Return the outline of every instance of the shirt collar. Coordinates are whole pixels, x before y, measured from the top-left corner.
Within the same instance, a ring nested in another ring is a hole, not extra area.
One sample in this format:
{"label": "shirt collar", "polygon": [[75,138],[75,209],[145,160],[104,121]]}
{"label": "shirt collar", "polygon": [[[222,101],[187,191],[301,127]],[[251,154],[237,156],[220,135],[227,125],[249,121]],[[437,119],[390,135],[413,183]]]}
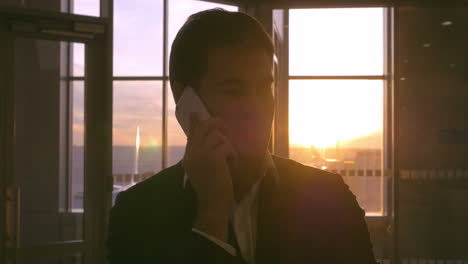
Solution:
{"label": "shirt collar", "polygon": [[[279,175],[277,171],[277,169],[273,160],[272,155],[271,153],[267,153],[269,154],[265,155],[264,166],[265,166],[264,175],[262,175],[261,180],[264,176],[269,177],[273,177],[275,180],[275,182],[278,186],[279,184]],[[188,176],[184,171],[183,188],[185,188],[188,180]]]}

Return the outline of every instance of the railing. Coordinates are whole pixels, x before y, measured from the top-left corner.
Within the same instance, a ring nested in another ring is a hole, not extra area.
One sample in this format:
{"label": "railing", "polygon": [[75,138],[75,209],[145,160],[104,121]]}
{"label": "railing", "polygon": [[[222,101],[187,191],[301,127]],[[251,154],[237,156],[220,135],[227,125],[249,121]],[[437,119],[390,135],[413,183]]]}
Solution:
{"label": "railing", "polygon": [[[328,169],[327,171],[334,173],[340,174],[342,176],[365,176],[378,177],[382,176],[382,170],[380,169]],[[385,175],[383,176],[388,176],[384,173]]]}
{"label": "railing", "polygon": [[[433,169],[411,170],[400,170],[400,179],[403,180],[468,180],[468,169],[457,168],[459,169]],[[382,176],[382,170],[378,169],[326,169],[330,172],[339,174],[344,177],[363,176],[377,177]],[[384,171],[384,176],[389,176],[387,171]]]}
{"label": "railing", "polygon": [[145,180],[149,178],[155,174],[155,172],[146,172],[142,174],[114,174],[113,177],[114,182],[113,180],[114,185],[126,186],[128,185],[137,183]]}
{"label": "railing", "polygon": [[400,179],[405,181],[436,180],[468,180],[468,169],[464,169],[458,168],[460,169],[434,169],[412,170],[400,170]]}

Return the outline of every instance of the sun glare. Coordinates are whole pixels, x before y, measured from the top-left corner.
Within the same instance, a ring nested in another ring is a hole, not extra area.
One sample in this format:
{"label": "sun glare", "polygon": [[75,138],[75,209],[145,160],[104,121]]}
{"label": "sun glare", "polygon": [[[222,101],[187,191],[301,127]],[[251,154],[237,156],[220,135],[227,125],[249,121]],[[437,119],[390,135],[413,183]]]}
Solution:
{"label": "sun glare", "polygon": [[[290,144],[306,147],[313,146],[323,148],[339,145],[360,145],[354,140],[363,137],[370,137],[375,133],[381,133],[383,124],[383,81],[339,80],[291,80],[289,96],[290,100],[289,110],[290,136]],[[357,147],[369,147],[368,139],[365,146],[354,146]]]}

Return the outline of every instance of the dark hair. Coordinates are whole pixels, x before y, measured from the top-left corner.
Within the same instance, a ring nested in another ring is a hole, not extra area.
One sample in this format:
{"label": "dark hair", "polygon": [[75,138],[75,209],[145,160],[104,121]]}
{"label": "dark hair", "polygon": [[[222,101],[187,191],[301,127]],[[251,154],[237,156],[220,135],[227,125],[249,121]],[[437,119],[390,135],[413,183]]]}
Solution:
{"label": "dark hair", "polygon": [[231,12],[221,9],[210,9],[191,15],[178,32],[173,42],[169,61],[170,81],[172,88],[175,81],[180,82],[183,86],[190,85],[197,89],[200,77],[206,70],[207,64],[207,57],[209,50],[213,48],[229,46],[237,44],[241,44],[249,48],[263,50],[272,55],[274,54],[274,48],[270,37],[266,32],[258,20],[244,13],[238,12]]}

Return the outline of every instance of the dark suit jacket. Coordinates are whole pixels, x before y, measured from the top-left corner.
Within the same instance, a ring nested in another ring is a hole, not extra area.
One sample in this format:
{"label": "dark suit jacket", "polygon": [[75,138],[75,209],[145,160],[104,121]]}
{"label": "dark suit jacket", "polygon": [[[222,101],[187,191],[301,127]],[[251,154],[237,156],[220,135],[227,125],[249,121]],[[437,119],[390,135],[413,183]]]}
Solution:
{"label": "dark suit jacket", "polygon": [[[334,174],[300,164],[294,161],[277,157],[273,157],[279,176],[279,185],[270,180],[263,182],[260,189],[257,236],[256,264],[291,263],[353,263],[374,264],[375,261],[363,211],[359,206],[354,196],[343,181],[340,175]],[[191,188],[183,188],[184,169],[178,164],[165,170],[119,194],[110,216],[108,244],[108,257],[111,264],[124,263],[245,263],[241,258],[232,256],[223,249],[205,238],[191,231],[196,212],[197,205],[195,193]]]}

